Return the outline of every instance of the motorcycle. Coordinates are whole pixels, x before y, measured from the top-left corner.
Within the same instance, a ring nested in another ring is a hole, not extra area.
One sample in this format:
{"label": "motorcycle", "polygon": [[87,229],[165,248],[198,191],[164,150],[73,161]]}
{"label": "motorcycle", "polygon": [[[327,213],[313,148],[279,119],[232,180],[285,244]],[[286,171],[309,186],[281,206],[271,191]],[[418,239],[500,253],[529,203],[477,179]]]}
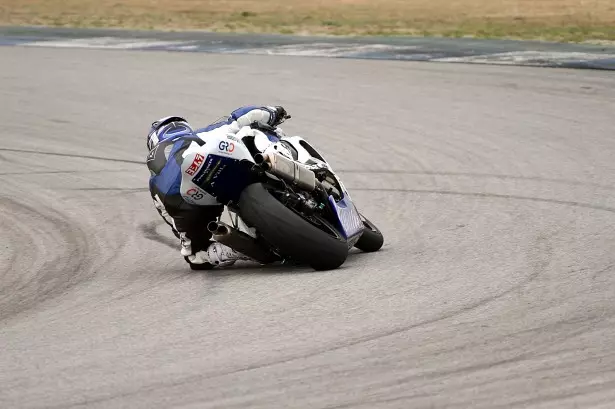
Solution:
{"label": "motorcycle", "polygon": [[208,229],[216,240],[263,264],[267,264],[279,261],[306,264],[319,271],[338,268],[345,262],[350,250],[355,247],[365,252],[376,252],[382,247],[384,239],[380,230],[368,219],[359,212],[344,184],[326,160],[313,146],[300,136],[294,136],[277,141],[268,137],[275,134],[273,128],[255,123],[250,126],[253,136],[240,138],[226,135],[208,137],[202,169],[193,177],[193,182],[226,206],[233,225],[219,221],[210,223]]}

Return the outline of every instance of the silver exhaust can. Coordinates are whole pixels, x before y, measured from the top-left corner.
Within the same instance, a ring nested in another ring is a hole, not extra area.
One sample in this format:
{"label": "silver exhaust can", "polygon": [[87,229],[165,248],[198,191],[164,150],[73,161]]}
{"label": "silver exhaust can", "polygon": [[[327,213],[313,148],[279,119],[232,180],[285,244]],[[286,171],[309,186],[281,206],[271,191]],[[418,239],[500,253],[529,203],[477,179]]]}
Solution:
{"label": "silver exhaust can", "polygon": [[307,168],[301,164],[289,159],[282,155],[274,152],[269,152],[262,155],[263,162],[267,164],[267,171],[274,175],[293,183],[306,190],[313,191],[316,185],[316,178],[314,172]]}

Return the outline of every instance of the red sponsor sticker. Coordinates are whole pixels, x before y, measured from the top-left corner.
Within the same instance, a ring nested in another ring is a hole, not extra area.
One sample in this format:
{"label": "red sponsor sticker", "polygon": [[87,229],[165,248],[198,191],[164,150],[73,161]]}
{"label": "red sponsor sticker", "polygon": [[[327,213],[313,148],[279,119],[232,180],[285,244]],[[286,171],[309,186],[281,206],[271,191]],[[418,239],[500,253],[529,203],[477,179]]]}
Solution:
{"label": "red sponsor sticker", "polygon": [[205,157],[197,153],[192,163],[189,168],[184,172],[188,174],[188,175],[193,176],[197,171],[201,165],[204,161]]}

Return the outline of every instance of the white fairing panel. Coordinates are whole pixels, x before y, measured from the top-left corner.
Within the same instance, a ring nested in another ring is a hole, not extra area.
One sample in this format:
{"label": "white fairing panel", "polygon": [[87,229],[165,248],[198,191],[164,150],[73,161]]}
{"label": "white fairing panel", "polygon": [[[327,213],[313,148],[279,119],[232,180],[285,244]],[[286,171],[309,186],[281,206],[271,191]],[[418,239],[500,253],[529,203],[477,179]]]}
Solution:
{"label": "white fairing panel", "polygon": [[[336,178],[342,189],[347,197],[351,199],[350,194],[341,180],[336,174],[331,166],[326,160],[323,154],[319,151],[307,141],[303,138],[299,136],[293,136],[291,137],[285,137],[284,140],[291,143],[298,153],[298,161],[305,164],[318,165],[325,165],[329,170]],[[308,145],[318,153],[325,160],[324,162],[317,158],[312,157],[310,153],[303,147],[301,142]]]}
{"label": "white fairing panel", "polygon": [[[298,162],[305,164],[325,164],[328,169],[332,172],[334,171],[327,162],[323,155],[308,142],[303,138],[299,136],[294,136],[290,137],[284,137],[284,140],[292,144],[293,147],[297,150],[298,154]],[[301,142],[310,146],[319,153],[319,155],[325,159],[325,163],[319,159],[312,157],[310,153],[302,146]]]}

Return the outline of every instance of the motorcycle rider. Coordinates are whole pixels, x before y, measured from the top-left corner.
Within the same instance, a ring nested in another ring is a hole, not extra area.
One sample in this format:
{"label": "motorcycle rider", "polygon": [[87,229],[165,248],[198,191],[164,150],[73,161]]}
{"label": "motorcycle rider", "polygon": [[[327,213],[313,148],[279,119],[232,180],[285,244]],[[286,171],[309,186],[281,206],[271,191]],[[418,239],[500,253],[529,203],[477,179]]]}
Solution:
{"label": "motorcycle rider", "polygon": [[222,134],[232,138],[242,139],[247,136],[254,136],[254,130],[248,127],[255,123],[271,130],[265,134],[271,144],[279,142],[283,136],[283,132],[277,126],[290,117],[282,106],[244,106],[235,110],[225,119],[201,129],[195,130],[184,117],[176,116],[168,116],[153,122],[147,137],[148,156],[147,165],[150,171],[149,189],[157,211],[180,241],[180,253],[192,269],[199,270],[231,265],[240,259],[249,259],[240,253],[220,243],[213,241],[207,226],[211,221],[218,221],[225,207],[213,197],[202,190],[191,181],[204,162],[204,156],[198,153],[198,147],[206,144],[209,136]]}

